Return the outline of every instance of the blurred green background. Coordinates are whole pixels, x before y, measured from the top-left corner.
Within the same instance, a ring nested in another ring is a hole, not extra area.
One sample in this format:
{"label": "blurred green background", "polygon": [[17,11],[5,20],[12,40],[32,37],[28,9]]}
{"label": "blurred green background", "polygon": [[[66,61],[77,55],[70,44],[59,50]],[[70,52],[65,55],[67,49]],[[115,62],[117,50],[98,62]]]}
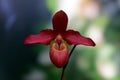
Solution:
{"label": "blurred green background", "polygon": [[41,45],[42,44],[30,45],[24,45],[23,43],[25,38],[30,34],[37,34],[40,30],[50,28],[52,28],[51,20],[54,13],[59,10],[64,10],[67,14],[69,18],[68,28],[66,29],[73,29],[78,31],[83,35],[91,38],[95,41],[96,45],[95,47],[91,47],[80,45],[76,48],[72,56],[71,57],[65,73],[65,80],[120,80],[120,0],[0,0],[0,37],[1,35],[0,42],[0,80],[60,80],[61,73],[61,69],[56,68],[51,62],[49,58],[49,46]]}

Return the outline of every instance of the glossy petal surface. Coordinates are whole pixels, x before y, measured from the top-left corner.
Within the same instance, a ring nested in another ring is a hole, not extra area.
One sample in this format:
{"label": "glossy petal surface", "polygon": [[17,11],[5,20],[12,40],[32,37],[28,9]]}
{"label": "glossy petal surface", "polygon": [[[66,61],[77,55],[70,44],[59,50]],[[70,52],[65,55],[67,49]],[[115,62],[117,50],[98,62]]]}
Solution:
{"label": "glossy petal surface", "polygon": [[66,32],[63,36],[63,37],[69,44],[73,44],[76,45],[80,44],[88,46],[95,46],[95,44],[92,39],[85,37],[79,34],[81,33],[77,32],[79,31],[70,30],[66,31]]}
{"label": "glossy petal surface", "polygon": [[51,40],[55,38],[55,33],[54,35],[53,30],[47,29],[49,30],[43,30],[38,33],[39,34],[34,35],[30,35],[25,39],[24,44],[37,44],[38,43],[48,45],[49,44]]}
{"label": "glossy petal surface", "polygon": [[68,18],[65,12],[61,10],[59,11],[53,16],[52,20],[53,28],[55,31],[59,33],[60,31],[62,33],[66,31],[68,20]]}

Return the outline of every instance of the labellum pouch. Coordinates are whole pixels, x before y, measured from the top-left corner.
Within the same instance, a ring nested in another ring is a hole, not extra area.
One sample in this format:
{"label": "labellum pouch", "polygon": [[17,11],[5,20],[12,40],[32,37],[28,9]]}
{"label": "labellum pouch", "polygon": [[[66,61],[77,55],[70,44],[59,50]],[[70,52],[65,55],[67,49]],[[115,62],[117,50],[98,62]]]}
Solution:
{"label": "labellum pouch", "polygon": [[60,42],[62,43],[57,43],[56,41],[52,41],[51,43],[50,50],[50,58],[52,62],[56,67],[61,68],[62,67],[67,63],[69,54],[68,51],[68,47],[66,42],[64,41]]}

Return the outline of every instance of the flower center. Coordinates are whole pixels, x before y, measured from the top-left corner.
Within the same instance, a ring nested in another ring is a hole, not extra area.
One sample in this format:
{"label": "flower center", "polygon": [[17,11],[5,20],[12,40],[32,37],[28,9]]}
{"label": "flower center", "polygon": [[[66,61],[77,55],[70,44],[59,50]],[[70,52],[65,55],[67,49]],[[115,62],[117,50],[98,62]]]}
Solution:
{"label": "flower center", "polygon": [[65,42],[60,34],[56,36],[58,37],[55,38],[55,44],[56,42],[55,46],[55,49],[59,50],[63,50],[65,47]]}
{"label": "flower center", "polygon": [[68,47],[67,44],[67,42],[63,40],[63,38],[62,37],[59,33],[54,40],[50,42],[52,43],[50,44],[52,48],[56,49],[54,50],[62,51]]}
{"label": "flower center", "polygon": [[59,44],[63,42],[64,41],[61,35],[59,33],[55,39],[55,41]]}

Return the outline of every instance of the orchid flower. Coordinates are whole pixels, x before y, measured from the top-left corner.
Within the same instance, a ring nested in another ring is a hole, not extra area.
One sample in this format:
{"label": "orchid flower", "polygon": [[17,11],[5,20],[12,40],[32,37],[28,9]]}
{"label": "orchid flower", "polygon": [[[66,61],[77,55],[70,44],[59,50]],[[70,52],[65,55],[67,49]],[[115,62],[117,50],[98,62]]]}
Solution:
{"label": "orchid flower", "polygon": [[24,44],[41,44],[50,45],[50,52],[49,50],[50,58],[51,60],[54,65],[59,68],[64,67],[67,62],[69,58],[69,54],[68,45],[80,45],[78,44],[89,46],[95,46],[95,44],[93,40],[89,38],[82,36],[78,31],[70,30],[66,30],[68,22],[68,18],[65,12],[61,10],[57,12],[56,12],[53,17],[52,19],[53,29],[52,31],[52,29],[48,29],[40,31],[38,34],[34,35],[30,35],[27,37],[26,38],[24,42]]}

